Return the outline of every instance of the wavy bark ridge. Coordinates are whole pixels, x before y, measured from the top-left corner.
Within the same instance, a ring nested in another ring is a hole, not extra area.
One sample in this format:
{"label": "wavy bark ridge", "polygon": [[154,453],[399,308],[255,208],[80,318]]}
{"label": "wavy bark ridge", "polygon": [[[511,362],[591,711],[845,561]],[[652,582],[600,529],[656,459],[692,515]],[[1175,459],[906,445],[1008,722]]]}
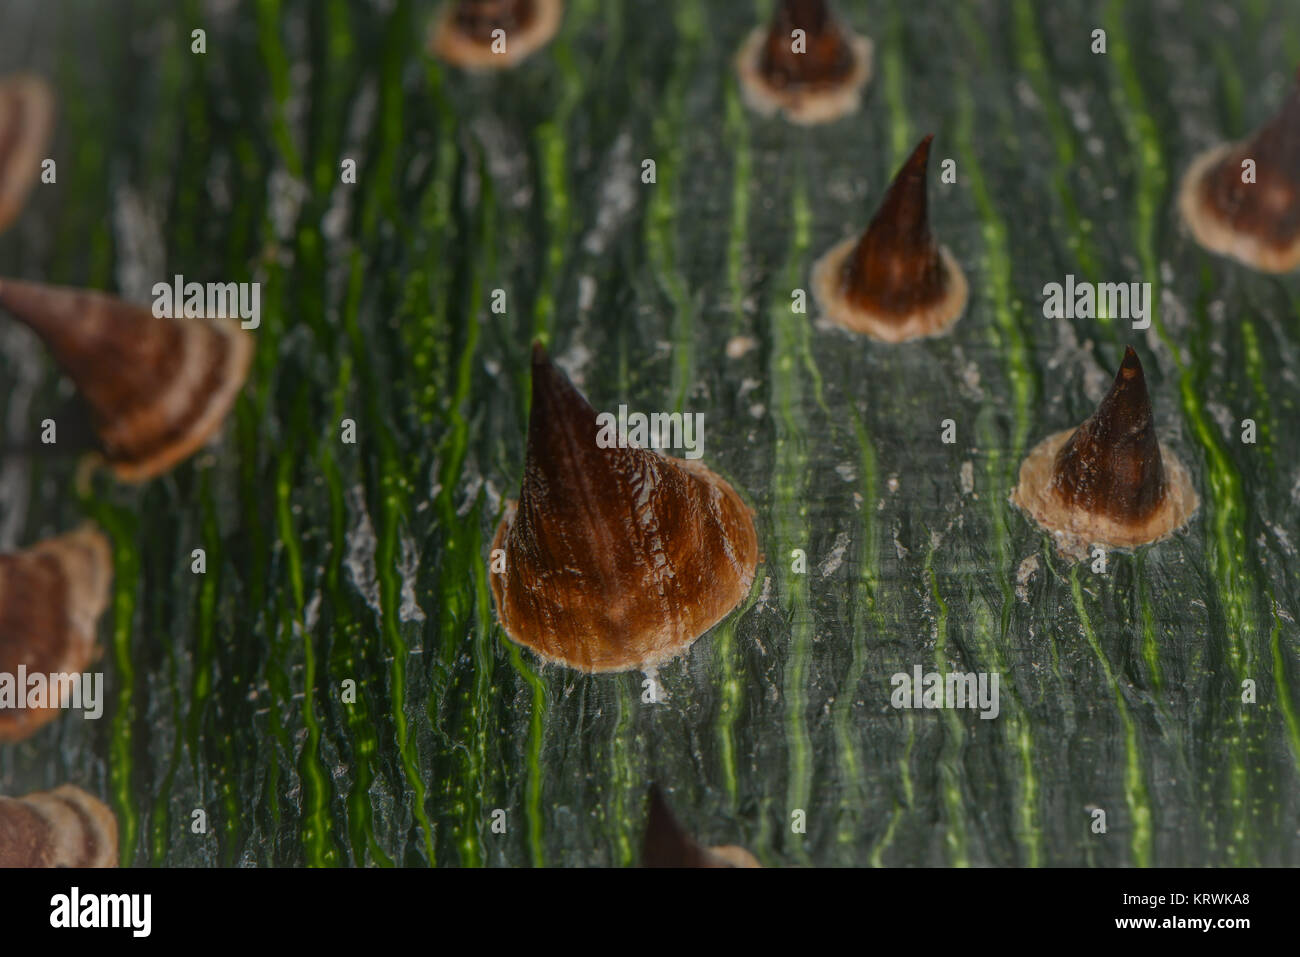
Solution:
{"label": "wavy bark ridge", "polygon": [[498,615],[508,636],[545,658],[588,673],[649,668],[675,656],[725,616],[749,593],[759,555],[751,511],[727,483],[697,462],[670,458],[645,448],[599,448],[595,410],[551,362],[540,345],[534,347],[532,401],[524,475],[519,503],[510,505],[492,546],[505,552],[505,570],[490,577]]}

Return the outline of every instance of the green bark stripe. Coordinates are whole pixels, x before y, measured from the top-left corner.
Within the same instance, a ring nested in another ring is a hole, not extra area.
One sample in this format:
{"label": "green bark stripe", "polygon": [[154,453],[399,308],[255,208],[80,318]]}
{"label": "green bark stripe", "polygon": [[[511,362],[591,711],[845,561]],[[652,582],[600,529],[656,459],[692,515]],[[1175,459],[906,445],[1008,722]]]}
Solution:
{"label": "green bark stripe", "polygon": [[[1022,846],[1025,864],[1035,868],[1042,864],[1045,851],[1039,813],[1040,790],[1035,765],[1034,737],[1031,730],[1030,716],[1014,682],[1015,676],[1008,666],[1003,654],[1003,644],[1008,634],[1006,627],[994,628],[992,611],[982,597],[975,595],[970,613],[974,619],[974,633],[981,653],[987,661],[985,669],[1000,674],[998,726],[1011,753],[1019,758],[1018,813],[1015,823],[1015,836]],[[1013,595],[1003,599],[1004,618],[1008,602],[1016,600]]]}
{"label": "green bark stripe", "polygon": [[375,563],[379,589],[381,634],[391,657],[388,692],[397,748],[405,781],[412,794],[412,812],[420,833],[429,865],[436,862],[432,827],[425,806],[426,789],[421,775],[416,743],[412,736],[407,711],[407,660],[411,652],[399,625],[399,526],[408,513],[412,489],[379,406],[375,372],[370,363],[368,344],[359,328],[357,315],[363,275],[361,255],[354,251],[350,263],[349,286],[342,317],[363,394],[365,421],[357,424],[362,446],[375,460],[379,486],[371,492],[378,504]]}
{"label": "green bark stripe", "polygon": [[854,587],[852,646],[850,663],[833,705],[832,713],[839,765],[845,782],[841,802],[840,826],[836,838],[846,853],[846,861],[853,860],[848,854],[860,839],[862,808],[867,802],[863,763],[859,758],[854,728],[853,711],[860,685],[866,670],[868,645],[872,640],[872,630],[881,631],[883,623],[877,602],[880,578],[878,530],[873,503],[878,499],[878,480],[875,448],[856,408],[850,403],[846,408],[852,422],[859,453],[860,486],[864,505],[859,511],[858,575]]}
{"label": "green bark stripe", "polygon": [[585,4],[576,4],[567,13],[562,29],[553,44],[550,54],[561,78],[559,102],[553,118],[540,124],[535,131],[547,234],[547,241],[543,261],[543,271],[533,309],[532,337],[550,346],[558,285],[566,258],[571,230],[572,200],[567,179],[568,161],[568,121],[581,95],[584,84],[569,42],[569,37],[582,29],[591,12]]}
{"label": "green bark stripe", "polygon": [[333,841],[333,830],[329,806],[330,782],[319,756],[321,729],[316,710],[316,654],[313,639],[304,620],[305,596],[300,540],[291,515],[295,458],[286,454],[281,459],[276,482],[276,511],[278,531],[284,550],[294,603],[292,613],[294,627],[300,633],[304,669],[302,718],[307,734],[299,757],[298,766],[303,790],[301,836],[308,866],[326,866],[339,864],[338,850]]}
{"label": "green bark stripe", "polygon": [[82,504],[90,516],[106,533],[112,545],[114,576],[111,597],[111,622],[110,645],[117,691],[110,726],[108,788],[119,830],[119,864],[125,868],[136,864],[141,813],[135,801],[133,747],[133,725],[136,718],[134,697],[135,671],[132,647],[135,629],[136,599],[140,576],[139,557],[136,552],[138,522],[134,514],[100,499],[89,499]]}
{"label": "green bark stripe", "polygon": [[[992,492],[987,496],[997,558],[997,579],[1002,601],[998,632],[991,647],[1000,660],[1002,645],[1008,640],[1015,595],[1010,573],[1014,563],[1008,532],[1011,515],[1005,493],[1014,480],[1014,471],[1025,448],[1031,422],[1031,404],[1038,391],[1038,379],[1032,364],[1028,338],[1019,319],[1020,304],[1013,298],[1008,226],[994,203],[980,163],[973,135],[975,105],[969,86],[961,85],[957,99],[956,137],[964,174],[979,213],[986,250],[988,284],[994,322],[987,328],[995,350],[1003,351],[1012,394],[1013,426],[1011,454],[1004,460],[1000,450],[1003,444],[990,434],[987,419],[980,420],[986,449],[986,472]],[[1017,716],[1008,738],[1020,758],[1018,838],[1024,843],[1027,862],[1036,866],[1042,857],[1042,837],[1038,819],[1038,787],[1034,764],[1033,737],[1028,724]],[[990,59],[985,36],[968,8],[961,8],[964,32],[975,40],[982,63]]]}
{"label": "green bark stripe", "polygon": [[[1012,454],[1009,468],[1013,468],[1023,453],[1030,424],[1030,407],[1036,388],[1036,374],[1031,365],[1029,347],[1017,317],[1018,307],[1013,298],[1011,279],[1012,270],[1006,224],[994,203],[979,162],[973,137],[974,103],[968,86],[959,86],[957,92],[958,113],[956,136],[966,180],[969,184],[981,220],[987,260],[986,278],[994,322],[988,327],[994,350],[1004,352],[1010,386],[1014,418]],[[1006,483],[1007,476],[1003,476],[996,488]]]}
{"label": "green bark stripe", "polygon": [[1272,609],[1273,623],[1270,634],[1270,650],[1272,658],[1274,683],[1277,689],[1278,704],[1282,713],[1289,746],[1296,769],[1300,773],[1300,716],[1297,712],[1296,699],[1288,675],[1288,662],[1282,646],[1282,620],[1274,598],[1270,593],[1270,605]]}
{"label": "green bark stripe", "polygon": [[531,692],[526,759],[525,817],[527,824],[527,842],[532,865],[536,867],[546,866],[542,801],[543,772],[541,768],[541,758],[544,736],[544,717],[547,705],[546,685],[538,675],[536,669],[525,662],[519,646],[509,641],[509,654],[512,664]]}
{"label": "green bark stripe", "polygon": [[544,273],[534,306],[532,334],[531,338],[549,344],[551,340],[551,327],[555,310],[555,286],[565,258],[569,213],[569,200],[566,182],[565,137],[561,128],[553,121],[539,125],[537,130],[538,150],[541,167],[541,177],[545,195],[546,220],[549,224],[548,240],[544,261]]}
{"label": "green bark stripe", "polygon": [[1243,319],[1239,325],[1244,355],[1246,372],[1254,392],[1256,404],[1250,417],[1255,419],[1257,448],[1266,458],[1270,469],[1276,470],[1274,452],[1271,402],[1264,381],[1264,362],[1256,326],[1250,319]]}
{"label": "green bark stripe", "polygon": [[463,866],[482,866],[486,852],[481,840],[487,791],[488,743],[485,725],[490,704],[491,667],[487,654],[492,626],[483,541],[481,497],[462,519],[457,513],[455,495],[462,485],[470,430],[466,410],[473,383],[486,286],[493,281],[497,262],[496,188],[485,162],[480,164],[480,199],[472,254],[468,264],[469,298],[465,308],[464,337],[453,368],[453,380],[443,416],[447,430],[438,451],[443,463],[438,477],[442,487],[434,505],[443,533],[443,559],[439,568],[439,611],[441,662],[450,671],[468,641],[476,667],[467,676],[454,672],[465,685],[432,683],[425,707],[436,729],[440,699],[445,695],[457,703],[455,778],[446,784],[452,808],[459,811],[451,836]]}
{"label": "green bark stripe", "polygon": [[[792,574],[790,552],[796,548],[808,549],[806,484],[808,467],[807,422],[802,408],[804,391],[799,358],[805,351],[809,327],[808,316],[792,311],[789,291],[801,285],[807,269],[811,215],[803,170],[796,175],[792,209],[793,231],[791,248],[784,272],[786,283],[777,283],[769,311],[772,342],[770,379],[776,431],[774,472],[772,568],[781,586],[785,611],[792,634],[785,666],[784,690],[789,768],[786,816],[797,810],[807,811],[811,790],[811,743],[807,723],[808,698],[806,685],[812,641],[812,615],[808,599],[807,574]],[[806,850],[798,843],[793,856],[806,860]]]}
{"label": "green bark stripe", "polygon": [[905,44],[904,21],[900,5],[893,4],[889,12],[887,37],[875,41],[875,54],[880,64],[883,93],[889,109],[890,123],[890,139],[894,168],[898,167],[915,147],[904,91],[904,77],[906,69],[903,59]]}
{"label": "green bark stripe", "polygon": [[704,30],[702,15],[697,3],[678,3],[674,9],[674,23],[677,33],[678,55],[653,123],[653,138],[656,145],[655,169],[656,181],[644,187],[651,190],[645,222],[645,243],[647,259],[672,308],[671,333],[673,363],[671,381],[671,405],[677,411],[683,410],[694,382],[694,303],[686,280],[677,262],[678,229],[681,213],[681,183],[685,136],[685,97],[695,70],[695,60]]}
{"label": "green bark stripe", "polygon": [[412,490],[392,446],[392,440],[379,425],[379,515],[375,561],[378,578],[383,634],[391,656],[389,692],[397,745],[407,784],[412,793],[412,812],[420,828],[428,863],[436,863],[432,827],[425,807],[426,789],[422,776],[416,742],[412,734],[407,711],[407,662],[411,649],[402,634],[398,618],[400,585],[397,572],[400,563],[399,526]]}
{"label": "green bark stripe", "polygon": [[[955,867],[969,867],[968,842],[962,781],[963,776],[961,763],[965,730],[960,717],[955,709],[945,708],[941,710],[944,732],[938,760],[937,775],[945,811],[944,845],[947,850],[949,863]],[[948,606],[940,594],[932,563],[934,550],[932,546],[927,549],[923,572],[927,577],[930,597],[934,605],[936,642],[934,654],[935,668],[943,681],[948,670],[946,651],[948,636]]]}
{"label": "green bark stripe", "polygon": [[205,472],[201,482],[201,539],[208,565],[199,587],[198,605],[195,616],[196,644],[190,703],[185,725],[185,736],[195,779],[200,780],[201,766],[205,759],[199,735],[206,724],[216,741],[209,746],[216,751],[215,762],[218,769],[211,784],[217,789],[222,816],[219,822],[222,863],[228,865],[233,863],[241,816],[235,778],[236,763],[230,730],[212,728],[216,721],[209,711],[218,665],[217,656],[218,598],[224,577],[225,551],[217,519],[217,505],[213,497],[211,480]]}
{"label": "green bark stripe", "polygon": [[[374,833],[369,788],[375,777],[373,763],[381,748],[368,698],[360,686],[362,663],[357,643],[363,634],[360,626],[347,614],[340,623],[341,633],[334,644],[335,675],[358,676],[358,693],[355,703],[345,703],[347,725],[352,735],[355,768],[352,787],[347,798],[350,837],[358,864],[364,862],[367,847],[374,864],[393,867],[394,862],[380,847]],[[345,552],[347,511],[342,476],[335,458],[332,434],[328,440],[320,441],[318,447],[330,501],[331,558],[327,571],[327,583],[336,608],[347,608],[339,598],[341,565]],[[356,322],[362,294],[362,262],[360,254],[354,251],[348,263],[348,277],[341,310],[343,327],[355,346],[359,341]],[[334,393],[332,423],[340,422],[345,416],[356,359],[346,352],[339,360],[339,371]]]}
{"label": "green bark stripe", "polygon": [[294,142],[285,111],[290,94],[289,63],[279,36],[282,13],[280,0],[258,0],[256,8],[259,42],[264,63],[268,73],[272,98],[276,108],[272,114],[271,133],[282,160],[289,171],[295,178],[301,179],[303,175],[303,165],[297,148]]}
{"label": "green bark stripe", "polygon": [[[468,586],[465,598],[473,607],[473,623],[460,640],[469,642],[472,667],[465,679],[465,687],[454,692],[460,699],[460,725],[457,733],[459,765],[451,806],[459,811],[459,819],[455,824],[453,837],[463,866],[475,867],[484,865],[487,850],[481,837],[489,806],[485,804],[491,785],[489,778],[489,718],[492,708],[491,684],[493,671],[491,599],[488,588],[486,562],[471,560],[465,572],[452,577]],[[470,512],[475,522],[465,531],[467,555],[478,555],[482,548],[478,527],[481,509],[477,504]]]}
{"label": "green bark stripe", "polygon": [[368,247],[375,240],[382,218],[400,222],[405,219],[394,195],[397,162],[404,140],[402,72],[410,44],[418,32],[414,29],[410,0],[397,0],[397,4],[383,31],[382,52],[379,57],[379,97],[377,123],[377,145],[363,182],[360,216],[363,245]]}
{"label": "green bark stripe", "polygon": [[[327,488],[329,515],[330,558],[325,571],[325,591],[336,617],[330,660],[330,673],[357,681],[356,701],[341,701],[350,744],[352,781],[346,797],[348,832],[353,864],[392,867],[394,862],[379,845],[375,835],[370,789],[375,780],[374,759],[380,752],[380,742],[375,730],[375,722],[361,674],[362,664],[355,652],[363,638],[361,629],[350,613],[341,580],[341,567],[346,548],[347,511],[342,476],[334,454],[332,441],[321,441],[317,452]],[[344,402],[351,376],[351,357],[346,355],[341,359],[340,380],[335,397],[333,421],[340,421],[344,414]]]}
{"label": "green bark stripe", "polygon": [[1123,728],[1126,759],[1125,765],[1124,792],[1131,828],[1131,849],[1134,865],[1141,867],[1151,866],[1153,853],[1152,814],[1142,768],[1142,758],[1136,725],[1130,713],[1121,688],[1112,671],[1111,666],[1094,632],[1084,600],[1078,573],[1078,565],[1073,565],[1070,575],[1072,592],[1081,630],[1100,664],[1106,680],[1112,689]]}
{"label": "green bark stripe", "polygon": [[[749,195],[752,173],[752,162],[747,113],[741,100],[737,82],[733,76],[728,79],[726,87],[725,126],[734,151],[730,227],[727,250],[727,276],[731,299],[731,335],[738,335],[746,326],[744,307],[746,288],[743,273],[749,229]],[[715,720],[720,750],[720,761],[723,784],[730,808],[735,811],[739,798],[735,730],[744,698],[744,686],[737,671],[736,626],[755,596],[751,588],[750,601],[732,613],[716,630],[713,656],[717,666],[719,697],[718,714]],[[754,588],[758,586],[761,576],[756,574]]]}
{"label": "green bark stripe", "polygon": [[1133,558],[1135,569],[1135,583],[1138,593],[1142,635],[1142,655],[1150,676],[1152,687],[1161,703],[1160,707],[1165,708],[1161,695],[1164,683],[1164,678],[1160,658],[1160,648],[1155,629],[1153,613],[1150,602],[1148,579],[1146,572],[1146,552],[1140,550]]}
{"label": "green bark stripe", "polygon": [[726,86],[725,113],[725,128],[734,152],[732,178],[730,229],[727,246],[727,276],[731,297],[732,318],[731,335],[737,335],[744,326],[744,301],[746,289],[743,273],[749,226],[749,197],[753,172],[753,163],[747,112],[741,99],[738,83],[734,76],[729,76]]}
{"label": "green bark stripe", "polygon": [[739,654],[735,638],[738,626],[759,595],[764,577],[760,567],[747,597],[715,630],[714,659],[718,667],[718,713],[715,720],[721,752],[719,756],[724,786],[731,809],[735,811],[739,797],[739,787],[735,733],[736,722],[740,716],[744,700],[744,683],[736,667]]}
{"label": "green bark stripe", "polygon": [[[1098,258],[1091,242],[1092,222],[1081,214],[1068,174],[1075,164],[1077,155],[1075,137],[1059,103],[1058,84],[1052,82],[1048,69],[1042,38],[1037,25],[1033,0],[1015,0],[1013,22],[1019,66],[1028,78],[1043,109],[1056,159],[1051,171],[1054,188],[1065,219],[1065,237],[1067,245],[1079,263],[1082,274],[1088,281],[1096,281],[1100,273]],[[1100,316],[1103,328],[1114,335],[1114,324],[1109,316]]]}
{"label": "green bark stripe", "polygon": [[618,677],[616,694],[617,716],[610,744],[613,810],[609,823],[616,865],[627,867],[637,863],[637,850],[632,836],[633,820],[638,817],[641,804],[641,794],[634,768],[634,756],[637,745],[635,730],[636,711],[638,698],[633,684],[639,676],[634,674]]}

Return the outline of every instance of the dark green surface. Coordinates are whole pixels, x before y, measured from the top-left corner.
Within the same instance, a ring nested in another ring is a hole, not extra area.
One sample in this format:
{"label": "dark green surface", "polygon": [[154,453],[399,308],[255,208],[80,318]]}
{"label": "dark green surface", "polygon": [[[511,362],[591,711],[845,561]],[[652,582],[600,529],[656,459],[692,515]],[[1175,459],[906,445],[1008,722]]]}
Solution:
{"label": "dark green surface", "polygon": [[[0,68],[42,71],[59,91],[58,186],[39,186],[21,221],[0,239],[0,272],[146,297],[157,278],[262,281],[263,317],[253,378],[218,447],[138,490],[98,478],[92,499],[76,500],[70,459],[11,460],[0,474],[0,546],[20,546],[94,516],[116,543],[114,605],[101,624],[110,706],[98,724],[72,715],[0,755],[0,793],[19,793],[72,780],[105,797],[119,818],[124,864],[627,864],[636,861],[645,787],[656,778],[703,840],[747,845],[767,864],[1294,864],[1300,861],[1300,611],[1297,285],[1206,255],[1182,232],[1170,200],[1188,160],[1208,144],[1244,134],[1277,107],[1300,57],[1300,19],[1290,4],[841,3],[846,19],[876,42],[876,71],[864,108],[850,120],[810,131],[755,117],[741,106],[729,58],[767,4],[570,2],[558,41],[510,75],[476,79],[439,68],[420,53],[430,6],[403,2],[90,3],[6,4]],[[503,496],[517,495],[526,419],[528,344],[540,335],[599,407],[704,411],[706,460],[752,499],[766,556],[750,603],[659,674],[669,700],[643,705],[640,675],[587,677],[539,665],[496,627],[484,562]],[[1087,416],[1129,341],[1141,351],[1161,433],[1190,468],[1204,504],[1188,532],[1136,556],[1113,556],[1107,575],[1065,565],[1006,499],[1019,459],[1034,442]],[[892,349],[822,327],[788,306],[821,250],[864,225],[895,166],[925,132],[935,132],[931,217],[972,281],[970,310],[949,338]],[[1041,287],[1066,276],[1157,283],[1162,305],[1147,335],[1108,322],[1043,320]],[[0,322],[0,385],[7,438],[30,436],[68,392],[28,335]],[[890,709],[889,675],[915,666],[1002,672],[1001,717]],[[1016,568],[1036,554],[1040,572],[1017,598]],[[723,354],[731,336],[753,336],[758,348],[735,360]],[[1260,444],[1240,445],[1236,421],[1257,419]],[[339,185],[341,157],[358,159],[358,185]],[[190,549],[208,549],[208,576],[189,573]],[[938,161],[957,159],[957,185],[938,184]],[[208,54],[190,55],[188,31],[206,27]],[[809,574],[790,575],[790,549],[807,551]],[[357,420],[359,445],[339,443],[342,418]],[[207,809],[209,834],[189,833],[193,808]],[[1091,807],[1107,810],[1109,833],[1091,834]],[[1239,704],[1245,677],[1258,681],[1258,705]],[[507,315],[487,311],[495,287],[508,291]],[[791,809],[808,811],[807,834],[790,834]],[[958,444],[939,443],[943,418],[958,422]],[[657,160],[658,184],[639,183],[644,157]],[[1105,57],[1088,50],[1096,26],[1109,33]],[[492,809],[507,809],[508,833],[489,832]],[[340,684],[357,680],[358,704],[340,704]],[[961,463],[972,463],[973,494],[961,490]]]}

